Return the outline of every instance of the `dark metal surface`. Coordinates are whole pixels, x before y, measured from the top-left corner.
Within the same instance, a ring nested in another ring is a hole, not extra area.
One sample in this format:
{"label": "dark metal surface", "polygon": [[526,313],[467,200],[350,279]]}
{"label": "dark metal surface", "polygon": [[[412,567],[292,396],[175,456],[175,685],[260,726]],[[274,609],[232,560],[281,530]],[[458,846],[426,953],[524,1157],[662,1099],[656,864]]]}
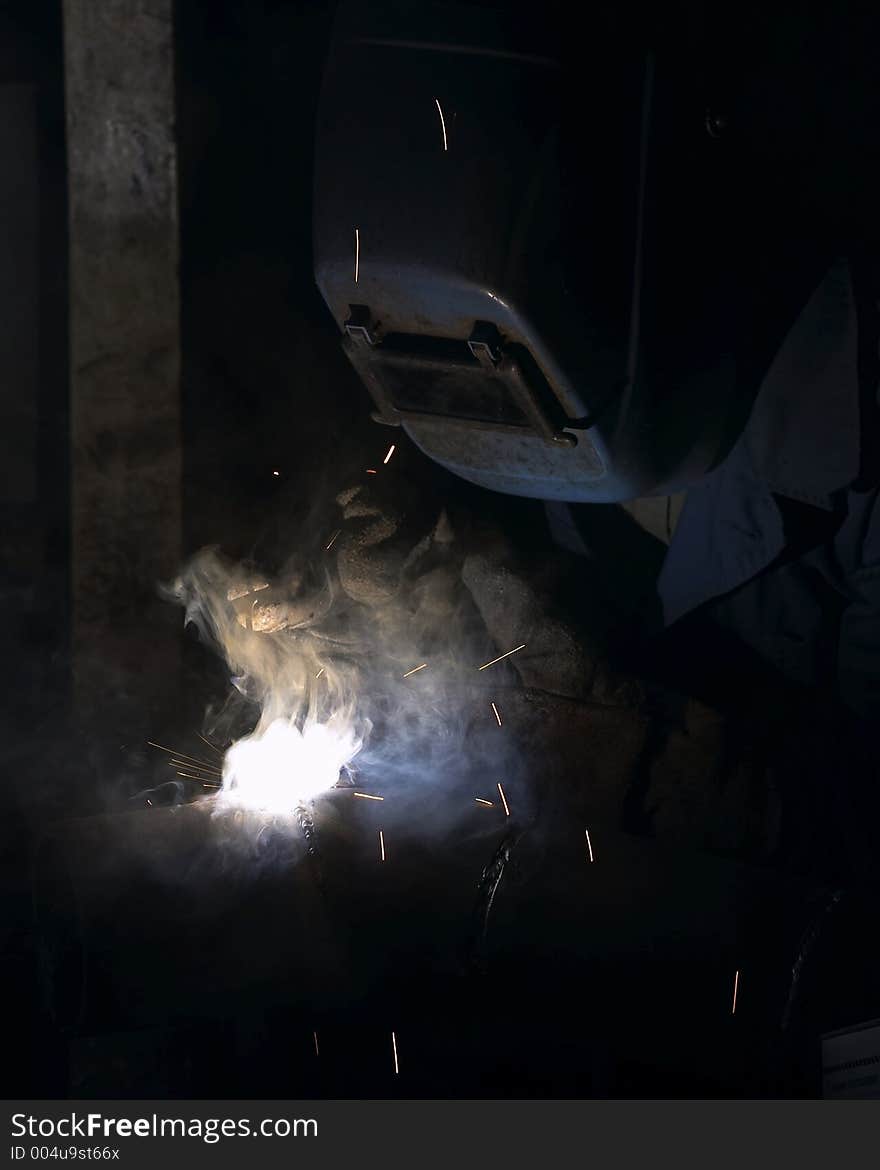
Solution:
{"label": "dark metal surface", "polygon": [[344,976],[345,962],[330,959],[326,948],[335,949],[324,928],[326,909],[297,821],[281,828],[252,823],[240,812],[213,817],[210,801],[191,805],[70,822],[44,835],[35,851],[33,884],[39,960],[47,1006],[58,1027],[87,1033],[148,1025],[178,1015],[200,1018],[217,1014],[233,990],[238,1009],[284,985],[288,993],[316,999]]}

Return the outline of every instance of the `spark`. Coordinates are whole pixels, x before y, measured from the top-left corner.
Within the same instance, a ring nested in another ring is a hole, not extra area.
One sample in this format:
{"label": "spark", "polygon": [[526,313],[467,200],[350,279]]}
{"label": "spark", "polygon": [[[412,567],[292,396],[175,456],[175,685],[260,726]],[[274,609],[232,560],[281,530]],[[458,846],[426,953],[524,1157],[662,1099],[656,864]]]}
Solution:
{"label": "spark", "polygon": [[150,745],[166,752],[175,757],[188,760],[197,765],[201,766],[210,763],[199,758],[193,757],[185,753],[158,744],[153,741],[145,741]]}
{"label": "spark", "polygon": [[585,829],[586,840],[588,848],[589,854],[589,859],[591,863],[594,861],[594,858],[589,831],[588,829]]}
{"label": "spark", "polygon": [[378,472],[374,469],[366,469],[366,474],[376,475],[377,473]]}
{"label": "spark", "polygon": [[209,783],[220,785],[222,782],[222,777],[220,773],[207,773],[200,770],[193,769],[191,765],[179,764],[172,765],[178,775],[184,775]]}
{"label": "spark", "polygon": [[735,1014],[736,1009],[739,975],[740,973],[738,969],[735,973],[734,987],[733,992],[733,998],[731,1014]]}
{"label": "spark", "polygon": [[510,812],[509,808],[504,791],[500,782],[498,782],[497,785],[502,802],[505,810],[506,816],[510,817]]}
{"label": "spark", "polygon": [[328,551],[332,546],[340,534],[341,532],[341,528],[334,533],[329,542],[325,547],[325,551]]}
{"label": "spark", "polygon": [[320,676],[324,673],[325,669],[323,666],[316,674],[315,677],[316,679],[322,677]]}
{"label": "spark", "polygon": [[404,679],[409,677],[414,674],[426,668],[429,664],[424,663],[414,668],[403,675]]}
{"label": "spark", "polygon": [[443,111],[439,100],[435,96],[435,101],[440,117],[443,136],[444,151],[448,151],[448,147],[446,127]]}
{"label": "spark", "polygon": [[216,764],[207,762],[199,763],[194,762],[192,757],[178,756],[173,756],[166,762],[180,764],[186,767],[194,768],[198,770],[218,772],[222,771]]}
{"label": "spark", "polygon": [[355,283],[358,283],[359,275],[359,259],[360,249],[359,230],[356,226],[355,231],[355,242],[356,246],[355,267],[354,279]]}
{"label": "spark", "polygon": [[190,779],[195,781],[206,787],[217,788],[222,787],[221,783],[205,779],[199,776],[177,771],[177,775],[183,778]]}
{"label": "spark", "polygon": [[148,797],[146,801],[147,806],[151,808],[153,807],[152,802]]}
{"label": "spark", "polygon": [[193,770],[217,775],[221,775],[221,769],[211,765],[193,765],[181,759],[173,758],[168,761],[169,765],[176,765]]}
{"label": "spark", "polygon": [[380,828],[379,832],[380,854],[380,861],[384,862],[386,859],[384,835],[383,831]]}
{"label": "spark", "polygon": [[396,1039],[396,1035],[394,1031],[391,1032],[392,1041],[394,1064],[395,1075],[399,1075],[399,1067],[397,1046]]}
{"label": "spark", "polygon": [[222,758],[223,753],[205,737],[199,733],[197,733],[198,738],[202,740],[207,746]]}
{"label": "spark", "polygon": [[358,792],[354,792],[353,795],[355,797],[375,801],[383,801],[384,797],[376,795]]}
{"label": "spark", "polygon": [[494,701],[490,703],[499,727],[503,726],[502,725],[502,719],[497,707]]}
{"label": "spark", "polygon": [[313,1038],[316,1057],[320,1056],[317,1032],[313,1030]]}
{"label": "spark", "polygon": [[494,807],[494,802],[493,802],[484,798],[475,797],[475,802],[484,806],[489,807]]}
{"label": "spark", "polygon": [[525,644],[521,644],[513,649],[486,663],[478,668],[479,671],[484,670],[498,662],[506,658],[524,648],[525,648]]}
{"label": "spark", "polygon": [[396,444],[392,444],[389,449],[383,461],[383,465],[387,465],[392,457],[396,448]]}
{"label": "spark", "polygon": [[280,471],[276,470],[273,470],[272,474],[276,477],[280,477]]}

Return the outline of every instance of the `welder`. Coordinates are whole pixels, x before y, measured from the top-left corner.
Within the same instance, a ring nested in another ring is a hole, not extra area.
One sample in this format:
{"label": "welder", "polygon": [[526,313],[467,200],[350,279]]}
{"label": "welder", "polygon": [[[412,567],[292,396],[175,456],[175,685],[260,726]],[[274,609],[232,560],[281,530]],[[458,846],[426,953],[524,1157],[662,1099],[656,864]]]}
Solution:
{"label": "welder", "polygon": [[[639,571],[620,562],[635,532],[658,569],[646,587],[626,591],[653,600],[657,626],[694,685],[699,675],[730,682],[742,659],[764,664],[739,688],[778,699],[781,675],[832,743],[880,713],[880,415],[878,415],[878,86],[870,51],[877,21],[859,7],[738,12],[735,26],[703,5],[590,9],[589,36],[567,38],[565,20],[515,5],[341,4],[324,80],[316,141],[315,274],[349,356],[375,403],[374,418],[401,427],[428,456],[471,482],[544,502],[557,542],[591,558],[620,583]],[[651,603],[631,615],[641,634],[652,634]]]}

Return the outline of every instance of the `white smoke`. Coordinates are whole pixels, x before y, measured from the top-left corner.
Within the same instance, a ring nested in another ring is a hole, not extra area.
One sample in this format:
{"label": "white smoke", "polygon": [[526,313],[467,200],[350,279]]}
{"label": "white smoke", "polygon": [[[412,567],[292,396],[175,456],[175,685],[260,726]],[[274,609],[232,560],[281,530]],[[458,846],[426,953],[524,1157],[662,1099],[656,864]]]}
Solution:
{"label": "white smoke", "polygon": [[358,713],[359,670],[355,662],[346,659],[344,644],[331,644],[319,628],[332,606],[332,587],[328,576],[298,600],[302,579],[290,573],[276,583],[255,577],[246,567],[228,561],[215,549],[205,549],[194,556],[167,593],[186,608],[186,622],[195,624],[202,636],[224,656],[234,688],[259,710],[253,732],[238,739],[224,755],[221,803],[285,813],[337,784],[341,770],[355,758],[370,730],[369,720]]}
{"label": "white smoke", "polygon": [[359,788],[379,785],[398,799],[416,796],[427,812],[429,790],[443,795],[469,770],[510,772],[512,744],[506,736],[500,741],[488,703],[479,703],[484,726],[473,727],[475,664],[493,654],[462,581],[448,532],[442,523],[403,556],[396,549],[391,560],[400,567],[368,601],[354,594],[345,571],[363,564],[357,529],[342,530],[329,551],[322,542],[319,563],[291,564],[276,579],[227,560],[215,549],[203,549],[188,563],[167,593],[186,608],[186,617],[224,657],[239,703],[250,704],[256,724],[226,751],[218,807],[234,806],[277,813],[291,812],[356,774]]}

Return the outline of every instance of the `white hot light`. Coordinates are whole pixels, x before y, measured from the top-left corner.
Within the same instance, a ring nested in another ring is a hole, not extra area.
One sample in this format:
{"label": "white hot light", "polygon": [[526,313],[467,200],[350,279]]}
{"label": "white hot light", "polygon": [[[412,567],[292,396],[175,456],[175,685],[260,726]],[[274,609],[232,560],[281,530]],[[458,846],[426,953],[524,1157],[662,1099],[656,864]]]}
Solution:
{"label": "white hot light", "polygon": [[286,719],[276,719],[261,733],[257,731],[233,744],[227,752],[224,761],[221,800],[241,807],[280,814],[294,812],[298,806],[336,785],[341,770],[357,753],[361,745],[354,731],[349,728],[337,728],[327,724],[310,724],[302,731]]}

